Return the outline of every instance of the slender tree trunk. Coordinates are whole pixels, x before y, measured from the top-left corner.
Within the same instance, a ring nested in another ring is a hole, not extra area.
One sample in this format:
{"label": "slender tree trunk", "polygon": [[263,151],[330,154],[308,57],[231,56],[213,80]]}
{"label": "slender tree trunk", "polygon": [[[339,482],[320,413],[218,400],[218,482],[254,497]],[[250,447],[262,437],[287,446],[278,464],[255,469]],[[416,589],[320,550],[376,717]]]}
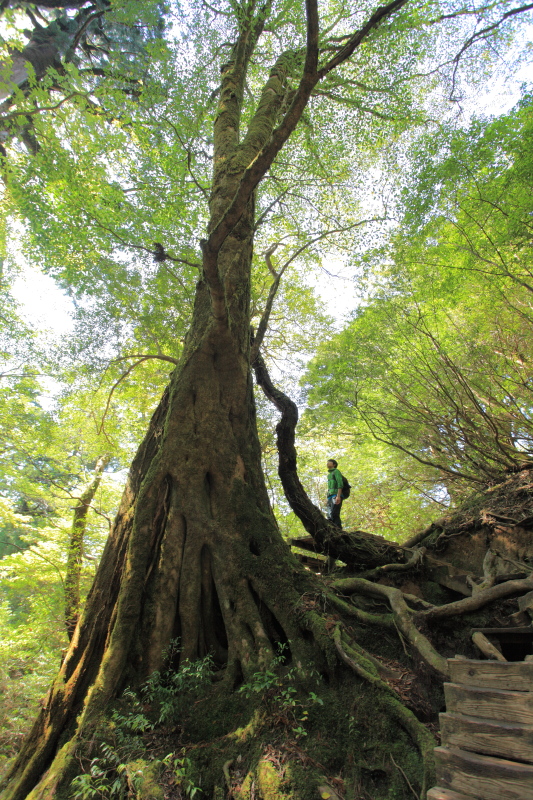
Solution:
{"label": "slender tree trunk", "polygon": [[279,463],[278,472],[287,500],[307,531],[313,538],[320,552],[344,561],[349,565],[360,569],[369,564],[376,566],[405,561],[405,549],[393,542],[387,541],[383,537],[361,531],[341,532],[325,518],[317,506],[312,503],[300,481],[297,470],[297,454],[295,444],[295,431],[298,420],[298,408],[290,398],[273,385],[262,357],[257,355],[254,362],[254,368],[257,382],[267,397],[281,413],[281,418],[276,427]]}
{"label": "slender tree trunk", "polygon": [[86,528],[88,511],[100,484],[103,472],[110,460],[110,456],[103,456],[97,461],[94,477],[82,493],[74,510],[73,519],[69,541],[67,557],[67,563],[65,579],[65,623],[68,636],[71,641],[79,617],[80,595],[80,585],[84,540]]}

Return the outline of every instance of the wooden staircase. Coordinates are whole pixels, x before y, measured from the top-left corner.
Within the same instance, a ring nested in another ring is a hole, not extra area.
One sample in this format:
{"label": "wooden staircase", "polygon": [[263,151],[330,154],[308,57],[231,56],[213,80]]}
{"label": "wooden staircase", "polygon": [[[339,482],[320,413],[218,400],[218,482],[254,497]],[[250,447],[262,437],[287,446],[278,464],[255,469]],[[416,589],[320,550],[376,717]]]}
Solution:
{"label": "wooden staircase", "polygon": [[435,749],[438,786],[427,792],[427,800],[533,800],[533,661],[505,662],[454,658],[448,660],[452,682],[445,684],[446,712],[440,715],[442,739],[442,745]]}

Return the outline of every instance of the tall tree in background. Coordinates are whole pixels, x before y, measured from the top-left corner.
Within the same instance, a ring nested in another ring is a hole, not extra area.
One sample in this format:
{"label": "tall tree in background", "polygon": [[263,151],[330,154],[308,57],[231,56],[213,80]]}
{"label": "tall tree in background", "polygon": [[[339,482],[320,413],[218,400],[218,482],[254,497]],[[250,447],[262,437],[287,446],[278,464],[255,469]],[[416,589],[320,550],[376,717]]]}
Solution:
{"label": "tall tree in background", "polygon": [[[207,231],[201,242],[201,268],[195,291],[193,315],[181,352],[156,354],[176,367],[131,467],[126,489],[97,574],[58,676],[35,725],[10,772],[2,800],[59,796],[70,776],[76,749],[125,682],[139,682],[160,667],[170,640],[179,636],[183,662],[211,654],[221,674],[223,691],[230,692],[273,661],[280,644],[304,683],[315,669],[329,682],[339,668],[338,649],[324,619],[303,600],[314,588],[312,577],[297,565],[280,536],[263,479],[250,366],[261,348],[271,306],[269,302],[252,339],[250,302],[254,239],[259,222],[289,191],[285,188],[257,215],[258,186],[266,178],[275,184],[274,164],[280,164],[288,173],[320,156],[320,151],[302,157],[304,139],[315,123],[332,124],[335,101],[383,120],[405,111],[401,127],[422,116],[409,87],[429,49],[440,37],[464,35],[450,68],[457,67],[462,55],[522,9],[505,5],[487,13],[486,25],[467,31],[461,20],[471,10],[458,3],[424,7],[424,20],[417,4],[399,0],[375,8],[370,2],[356,10],[335,4],[319,9],[314,0],[299,5],[251,1],[204,8],[198,18],[218,32],[212,57],[220,64],[220,84],[212,89],[218,99],[210,136],[203,140],[212,160]],[[390,715],[404,726],[424,757],[432,744],[412,713],[388,695]],[[180,256],[159,240],[139,245],[159,262],[191,266],[190,250]],[[110,218],[124,199],[121,187],[114,184],[114,195],[101,193],[93,206],[108,202]],[[90,91],[85,93],[87,110],[107,115],[110,126],[130,123],[117,114],[95,107]],[[80,221],[89,219],[97,185],[92,182],[80,202]],[[44,106],[31,107],[35,96],[28,95],[24,109],[8,113],[38,118]],[[122,211],[121,238],[127,230],[133,235],[149,221],[131,224]],[[70,278],[80,284],[91,269],[89,257]],[[416,778],[423,789],[430,767],[417,761]],[[39,221],[41,236],[51,235],[54,218]],[[184,39],[182,60],[203,33],[198,26],[192,43]],[[379,679],[360,669],[377,691],[387,691]],[[319,112],[315,119],[308,117],[311,97],[316,96]],[[87,237],[79,231],[80,248],[90,251]],[[75,40],[89,29],[83,22]],[[337,135],[349,138],[350,131],[341,128]],[[37,201],[28,187],[28,205]],[[289,166],[283,164],[283,152],[289,152]],[[182,223],[176,214],[173,222],[178,231]],[[12,192],[24,195],[12,180]],[[169,198],[167,214],[175,215]],[[85,54],[91,59],[90,41]]]}
{"label": "tall tree in background", "polygon": [[493,121],[474,121],[469,129],[417,143],[414,161],[417,165],[409,192],[404,193],[404,221],[386,252],[380,251],[381,275],[372,300],[340,335],[323,347],[307,375],[310,397],[320,417],[320,407],[327,396],[330,423],[344,417],[347,425],[372,436],[417,463],[421,475],[435,487],[446,487],[455,498],[477,486],[496,482],[529,464],[533,454],[531,419],[532,397],[529,377],[531,366],[531,261],[528,245],[531,235],[531,200],[530,196],[532,103],[526,95],[512,112]]}

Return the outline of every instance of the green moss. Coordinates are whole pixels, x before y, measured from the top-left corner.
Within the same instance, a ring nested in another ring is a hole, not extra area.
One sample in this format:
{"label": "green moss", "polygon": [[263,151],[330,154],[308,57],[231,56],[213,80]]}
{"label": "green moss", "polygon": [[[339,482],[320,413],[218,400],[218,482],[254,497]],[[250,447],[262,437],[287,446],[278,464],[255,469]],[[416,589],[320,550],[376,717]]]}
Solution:
{"label": "green moss", "polygon": [[259,762],[257,769],[257,782],[260,793],[263,800],[280,800],[287,797],[285,793],[281,791],[281,786],[282,780],[274,765],[271,761],[263,760]]}
{"label": "green moss", "polygon": [[138,759],[126,765],[126,771],[136,789],[136,800],[164,800],[165,794],[158,781],[160,770],[160,766],[159,762],[148,762],[143,759]]}
{"label": "green moss", "polygon": [[419,585],[425,600],[435,605],[440,605],[448,603],[457,596],[452,593],[433,581],[428,580],[419,583]]}
{"label": "green moss", "polygon": [[27,795],[27,800],[67,800],[70,796],[70,782],[75,773],[76,767],[74,756],[76,745],[75,740],[70,740],[60,749],[44,779]]}
{"label": "green moss", "polygon": [[246,776],[239,790],[234,793],[236,800],[250,800],[252,788],[254,781],[254,771],[249,771]]}
{"label": "green moss", "polygon": [[[393,699],[377,691],[370,691],[363,686],[354,703],[350,724],[351,751],[349,760],[352,767],[350,782],[352,791],[356,792],[358,786],[364,786],[365,791],[375,800],[406,800],[413,795],[407,781],[420,793],[424,777],[424,759],[410,737],[396,719],[389,706]],[[431,762],[434,743],[428,731],[421,745],[426,752],[426,756]]]}
{"label": "green moss", "polygon": [[[221,798],[225,793],[226,780],[231,781],[233,796],[238,800],[251,800],[253,784],[261,800],[317,800],[319,787],[342,775],[346,783],[346,799],[360,797],[364,792],[375,800],[408,800],[412,795],[402,770],[416,791],[420,791],[424,769],[420,751],[425,742],[415,744],[390,705],[394,699],[357,678],[342,667],[330,670],[328,683],[317,673],[304,680],[293,664],[281,667],[279,680],[259,693],[231,692],[223,682],[213,685],[199,698],[185,707],[179,721],[179,730],[186,731],[186,735],[170,735],[162,728],[159,761],[171,751],[189,765],[187,775],[209,797]],[[150,764],[146,750],[133,752],[122,762],[137,776],[142,775],[138,800],[162,800],[158,785],[157,764]],[[117,735],[112,723],[98,729],[98,741],[114,741]],[[323,619],[311,620],[314,636],[327,637]],[[142,750],[144,738],[139,735],[134,739]],[[153,754],[153,737],[157,730],[150,734],[150,753]],[[428,733],[428,749],[434,746]]]}
{"label": "green moss", "polygon": [[264,714],[258,709],[256,709],[248,723],[248,724],[243,727],[237,728],[231,735],[231,737],[242,743],[246,741],[249,738],[254,736],[258,728],[264,721]]}

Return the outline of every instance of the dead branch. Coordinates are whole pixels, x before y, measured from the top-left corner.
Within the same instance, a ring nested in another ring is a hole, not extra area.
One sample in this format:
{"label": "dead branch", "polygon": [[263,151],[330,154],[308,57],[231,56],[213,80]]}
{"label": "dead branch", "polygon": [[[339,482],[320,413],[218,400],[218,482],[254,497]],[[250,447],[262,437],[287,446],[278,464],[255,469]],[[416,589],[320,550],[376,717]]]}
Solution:
{"label": "dead branch", "polygon": [[489,640],[479,631],[477,631],[472,634],[472,641],[484,656],[489,659],[504,662],[508,661]]}

